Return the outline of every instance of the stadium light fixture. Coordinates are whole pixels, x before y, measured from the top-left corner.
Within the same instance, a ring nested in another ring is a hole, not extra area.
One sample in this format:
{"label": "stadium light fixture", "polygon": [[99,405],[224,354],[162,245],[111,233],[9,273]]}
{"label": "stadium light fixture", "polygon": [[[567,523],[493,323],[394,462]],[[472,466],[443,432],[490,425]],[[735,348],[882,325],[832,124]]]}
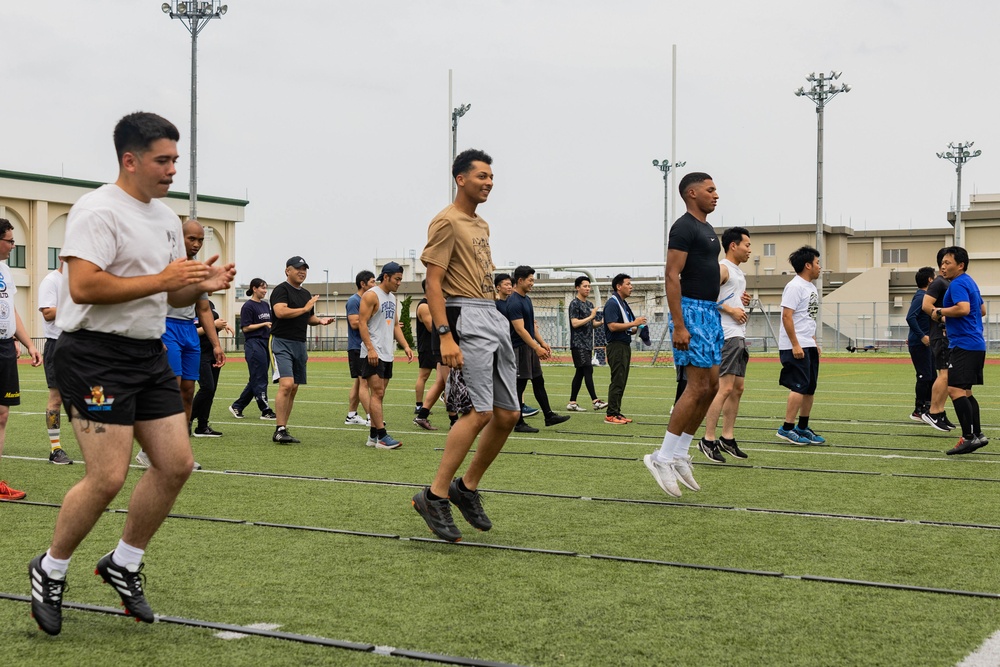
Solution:
{"label": "stadium light fixture", "polygon": [[670,224],[668,203],[669,197],[669,183],[668,179],[670,171],[674,168],[680,168],[685,166],[687,162],[678,162],[672,165],[670,159],[661,160],[653,160],[652,164],[662,172],[664,184],[664,263],[666,262],[669,231]]}
{"label": "stadium light fixture", "polygon": [[197,219],[197,37],[210,20],[220,18],[228,11],[228,7],[219,0],[205,0],[193,2],[183,2],[175,0],[161,4],[162,11],[172,19],[179,19],[188,30],[191,36],[191,75],[190,154],[189,219]]}
{"label": "stadium light fixture", "polygon": [[949,151],[936,154],[938,158],[946,159],[956,165],[957,183],[956,203],[955,210],[956,214],[955,225],[954,245],[961,246],[964,238],[961,217],[962,209],[961,188],[962,168],[965,163],[972,159],[981,155],[982,151],[977,149],[974,153],[969,150],[975,142],[953,143],[948,144]]}

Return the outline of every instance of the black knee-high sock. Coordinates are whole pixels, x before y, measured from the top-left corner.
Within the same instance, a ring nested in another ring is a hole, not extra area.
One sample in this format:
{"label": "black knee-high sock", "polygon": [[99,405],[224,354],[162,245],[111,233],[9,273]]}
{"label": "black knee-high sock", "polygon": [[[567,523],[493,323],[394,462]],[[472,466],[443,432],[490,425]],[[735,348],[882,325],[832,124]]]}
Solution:
{"label": "black knee-high sock", "polygon": [[551,408],[547,392],[544,386],[544,378],[540,375],[539,377],[531,379],[533,393],[543,414],[547,416],[551,415],[553,412]]}
{"label": "black knee-high sock", "polygon": [[972,426],[974,435],[982,432],[980,417],[980,408],[977,399],[973,396],[969,396],[968,399],[972,409]]}
{"label": "black knee-high sock", "polygon": [[970,437],[974,435],[973,426],[973,408],[971,402],[968,397],[963,396],[952,400],[953,405],[961,426],[963,437]]}

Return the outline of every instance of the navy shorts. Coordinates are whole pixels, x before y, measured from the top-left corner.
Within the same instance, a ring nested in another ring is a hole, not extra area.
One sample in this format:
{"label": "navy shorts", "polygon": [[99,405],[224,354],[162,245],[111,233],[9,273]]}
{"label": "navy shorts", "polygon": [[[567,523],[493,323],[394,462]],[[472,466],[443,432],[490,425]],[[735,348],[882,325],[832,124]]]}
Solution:
{"label": "navy shorts", "polygon": [[819,350],[815,347],[803,348],[805,355],[802,359],[795,359],[792,350],[779,350],[779,357],[782,367],[779,378],[779,384],[796,393],[807,395],[814,395],[816,391],[819,367]]}
{"label": "navy shorts", "polygon": [[125,425],[167,417],[184,412],[176,376],[170,366],[161,339],[139,340],[106,333],[81,330],[61,334],[55,355],[57,380],[65,408],[70,417],[79,417],[97,422]]}

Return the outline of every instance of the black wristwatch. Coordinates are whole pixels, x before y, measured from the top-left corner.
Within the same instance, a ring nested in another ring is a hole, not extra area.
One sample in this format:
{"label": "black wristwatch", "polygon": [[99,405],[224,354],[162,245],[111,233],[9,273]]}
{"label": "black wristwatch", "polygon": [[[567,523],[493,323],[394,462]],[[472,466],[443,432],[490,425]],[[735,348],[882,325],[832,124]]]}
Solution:
{"label": "black wristwatch", "polygon": [[940,320],[942,317],[940,308],[936,308],[935,311],[937,315],[938,320]]}
{"label": "black wristwatch", "polygon": [[439,335],[442,335],[450,333],[451,331],[450,327],[447,325],[442,325],[436,328],[436,330]]}

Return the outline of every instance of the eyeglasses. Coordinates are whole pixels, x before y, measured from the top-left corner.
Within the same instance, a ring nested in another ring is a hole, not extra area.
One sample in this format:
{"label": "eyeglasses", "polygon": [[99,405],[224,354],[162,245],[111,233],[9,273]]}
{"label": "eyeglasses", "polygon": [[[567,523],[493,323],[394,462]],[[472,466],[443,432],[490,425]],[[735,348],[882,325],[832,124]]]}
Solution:
{"label": "eyeglasses", "polygon": [[12,245],[16,245],[16,243],[14,239],[12,238],[10,239],[0,239],[0,241],[2,241],[8,243]]}

